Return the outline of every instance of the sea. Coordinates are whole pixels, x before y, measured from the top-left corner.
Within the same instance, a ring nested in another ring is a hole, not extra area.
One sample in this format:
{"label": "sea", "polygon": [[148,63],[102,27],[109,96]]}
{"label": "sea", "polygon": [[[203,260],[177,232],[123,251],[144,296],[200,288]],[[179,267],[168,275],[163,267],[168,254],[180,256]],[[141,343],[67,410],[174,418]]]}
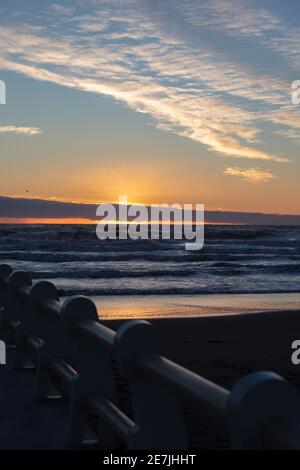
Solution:
{"label": "sea", "polygon": [[161,296],[218,294],[300,293],[300,226],[251,226],[205,225],[205,245],[200,251],[187,251],[183,240],[105,240],[101,241],[96,237],[96,225],[39,225],[0,225],[0,262],[9,264],[16,270],[25,270],[31,273],[34,280],[47,280],[54,282],[64,296],[79,294],[91,296],[140,296],[157,295]]}

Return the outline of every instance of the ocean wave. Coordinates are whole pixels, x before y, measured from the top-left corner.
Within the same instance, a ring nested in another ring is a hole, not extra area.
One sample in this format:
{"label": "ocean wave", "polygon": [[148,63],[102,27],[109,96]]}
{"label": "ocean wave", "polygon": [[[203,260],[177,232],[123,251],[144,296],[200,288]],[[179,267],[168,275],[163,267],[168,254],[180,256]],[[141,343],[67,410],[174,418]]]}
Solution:
{"label": "ocean wave", "polygon": [[[271,274],[280,273],[300,273],[300,263],[296,263],[292,264],[293,263],[275,264],[276,263],[266,264],[262,263],[258,264],[252,263],[246,264],[227,262],[215,262],[217,263],[212,263],[210,267],[214,269],[215,268],[219,269],[222,268],[225,270],[231,269],[232,270],[236,269],[237,270],[244,270],[248,272],[255,271],[259,271],[270,272]],[[224,273],[224,271],[221,272]]]}
{"label": "ocean wave", "polygon": [[205,228],[205,245],[201,251],[186,251],[182,240],[114,240],[100,241],[96,238],[94,226],[11,226],[0,226],[0,261],[11,264],[14,270],[25,270],[31,272],[35,280],[49,279],[67,294],[106,295],[164,295],[229,293],[278,292],[300,292],[300,227],[242,227],[210,226]]}
{"label": "ocean wave", "polygon": [[39,271],[33,274],[33,279],[55,279],[58,277],[62,277],[70,279],[104,279],[133,278],[156,277],[181,277],[185,276],[196,275],[197,271],[191,268],[181,268],[175,270],[171,268],[152,270],[136,270],[120,269],[117,267],[114,269],[99,269],[89,270],[67,271],[57,271],[51,272],[43,271]]}
{"label": "ocean wave", "polygon": [[98,288],[92,289],[79,287],[73,288],[60,288],[59,292],[62,297],[77,295],[94,296],[116,296],[120,295],[125,296],[130,295],[137,296],[144,295],[142,296],[159,295],[193,295],[226,294],[231,294],[274,293],[299,293],[299,287],[293,286],[288,288],[284,287],[276,287],[272,288],[264,287],[260,287],[254,290],[253,289],[239,288],[230,290],[221,288],[217,289],[210,288],[200,289],[202,288],[174,287],[146,288],[142,289],[138,288],[128,288],[120,286],[121,287],[109,288]]}

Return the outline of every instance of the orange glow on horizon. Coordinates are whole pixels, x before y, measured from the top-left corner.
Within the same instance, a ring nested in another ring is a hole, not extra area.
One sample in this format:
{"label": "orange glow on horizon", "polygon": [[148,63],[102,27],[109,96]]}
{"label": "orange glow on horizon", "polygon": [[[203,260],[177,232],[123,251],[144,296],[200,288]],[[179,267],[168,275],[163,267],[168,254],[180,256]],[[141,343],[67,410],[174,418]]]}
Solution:
{"label": "orange glow on horizon", "polygon": [[[93,220],[81,218],[60,218],[62,219],[54,218],[48,218],[50,219],[44,218],[11,218],[7,217],[7,218],[0,217],[0,224],[10,224],[14,225],[31,224],[44,225],[42,224],[48,225],[46,224],[61,225],[65,224],[68,225],[96,225],[102,221],[98,220]],[[244,225],[239,223],[217,222],[205,222],[204,225]],[[129,222],[128,220],[128,224],[132,224],[135,222]],[[118,220],[116,223],[119,224]]]}
{"label": "orange glow on horizon", "polygon": [[49,218],[50,219],[44,218],[18,218],[8,217],[6,218],[0,217],[0,224],[55,224],[59,225],[64,224],[80,224],[78,225],[85,224],[97,224],[98,221],[88,220],[90,219],[76,218]]}

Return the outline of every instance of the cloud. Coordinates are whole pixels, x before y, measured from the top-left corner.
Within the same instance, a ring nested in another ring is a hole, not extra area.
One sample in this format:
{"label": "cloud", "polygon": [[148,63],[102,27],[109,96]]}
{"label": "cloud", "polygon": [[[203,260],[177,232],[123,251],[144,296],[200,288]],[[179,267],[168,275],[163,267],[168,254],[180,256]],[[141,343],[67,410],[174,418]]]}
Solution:
{"label": "cloud", "polygon": [[284,108],[289,97],[290,84],[276,76],[256,70],[228,55],[228,46],[222,50],[223,36],[216,45],[206,37],[209,30],[230,37],[249,37],[265,47],[272,47],[278,52],[276,43],[269,44],[269,33],[275,36],[285,30],[282,21],[263,8],[250,9],[248,4],[230,0],[223,2],[212,0],[204,3],[174,1],[171,8],[167,2],[152,3],[147,0],[114,2],[88,0],[83,10],[81,2],[73,2],[71,11],[58,2],[54,4],[43,27],[21,21],[0,26],[0,67],[37,79],[88,92],[110,96],[136,111],[150,115],[157,128],[194,140],[218,155],[229,157],[282,162],[289,161],[286,157],[259,147],[263,120],[284,126],[284,117],[289,111]]}
{"label": "cloud", "polygon": [[11,125],[7,125],[5,126],[0,126],[0,133],[9,133],[20,134],[30,136],[36,135],[42,133],[42,131],[40,128],[32,127],[17,126]]}
{"label": "cloud", "polygon": [[281,25],[280,19],[264,8],[252,8],[250,2],[240,2],[240,0],[206,0],[205,4],[196,3],[190,0],[182,3],[182,10],[191,23],[201,27],[205,26],[217,30],[225,32],[234,36],[254,36],[259,37],[271,31],[277,30]]}
{"label": "cloud", "polygon": [[295,144],[300,145],[300,138],[299,131],[294,129],[288,129],[286,130],[276,131],[277,134],[285,137],[289,139],[293,139],[295,143]]}
{"label": "cloud", "polygon": [[254,183],[268,182],[276,178],[276,177],[271,171],[267,170],[263,170],[256,168],[248,168],[232,167],[228,167],[223,170],[223,174],[225,175],[237,177],[240,179],[245,180],[249,182]]}
{"label": "cloud", "polygon": [[248,1],[241,2],[240,0],[206,0],[205,4],[197,3],[192,0],[188,0],[182,3],[181,8],[182,15],[192,24],[198,27],[207,28],[216,32],[221,32],[234,38],[255,40],[258,45],[269,49],[269,54],[272,50],[281,55],[284,63],[288,63],[293,68],[298,70],[300,62],[300,27],[288,24],[282,19],[262,5],[253,5],[254,2]]}

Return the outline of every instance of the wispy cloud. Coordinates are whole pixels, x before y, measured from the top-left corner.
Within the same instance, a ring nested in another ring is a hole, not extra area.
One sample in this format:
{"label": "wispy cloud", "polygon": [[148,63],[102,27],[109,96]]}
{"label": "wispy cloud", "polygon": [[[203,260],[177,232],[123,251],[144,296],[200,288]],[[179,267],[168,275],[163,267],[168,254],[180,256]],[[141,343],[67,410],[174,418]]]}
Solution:
{"label": "wispy cloud", "polygon": [[147,0],[114,2],[88,0],[83,10],[81,1],[73,1],[71,10],[56,2],[49,13],[46,24],[43,28],[23,22],[0,27],[0,38],[2,45],[0,53],[0,65],[2,69],[18,72],[30,77],[89,92],[107,95],[125,104],[133,110],[150,115],[158,128],[172,132],[200,143],[214,153],[228,157],[284,162],[288,161],[285,155],[280,155],[268,150],[261,140],[262,122],[267,121],[280,126],[286,126],[300,129],[300,121],[285,122],[285,115],[291,112],[286,107],[289,97],[290,84],[277,76],[270,75],[269,70],[256,70],[230,56],[220,48],[221,40],[217,45],[207,39],[207,32],[220,33],[231,38],[244,37],[256,40],[260,47],[271,47],[280,54],[276,39],[286,34],[285,26],[281,20],[263,8],[250,8],[247,2],[210,0],[204,3],[174,1],[171,8],[168,2],[153,3]]}
{"label": "wispy cloud", "polygon": [[268,170],[264,170],[257,168],[248,168],[232,167],[228,167],[223,170],[224,175],[236,177],[240,179],[245,180],[252,183],[257,183],[268,182],[276,178],[276,177],[272,172]]}
{"label": "wispy cloud", "polygon": [[241,2],[240,0],[206,0],[205,4],[196,2],[192,0],[187,0],[186,2],[182,2],[181,9],[190,22],[198,26],[204,26],[230,34],[234,36],[253,36],[260,37],[269,32],[276,30],[282,26],[280,19],[263,7],[256,8],[248,1]]}
{"label": "wispy cloud", "polygon": [[7,133],[20,134],[30,136],[36,135],[42,133],[42,131],[40,128],[32,127],[16,126],[12,125],[2,126],[0,124],[0,133]]}
{"label": "wispy cloud", "polygon": [[294,139],[296,144],[300,144],[300,134],[298,130],[292,129],[288,129],[284,130],[276,131],[277,134],[285,137],[289,139]]}

